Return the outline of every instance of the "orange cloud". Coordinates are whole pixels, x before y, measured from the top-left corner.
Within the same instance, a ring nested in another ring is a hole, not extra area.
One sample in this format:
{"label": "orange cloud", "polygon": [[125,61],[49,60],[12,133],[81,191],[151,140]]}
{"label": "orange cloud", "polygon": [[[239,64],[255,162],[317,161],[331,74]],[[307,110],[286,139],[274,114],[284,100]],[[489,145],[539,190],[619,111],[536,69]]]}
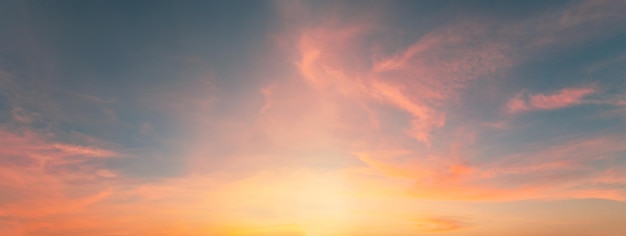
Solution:
{"label": "orange cloud", "polygon": [[567,141],[559,144],[546,145],[539,143],[533,146],[525,147],[526,151],[513,153],[497,157],[494,161],[477,163],[465,156],[471,144],[457,147],[461,158],[455,157],[453,151],[450,156],[434,156],[428,157],[412,156],[410,151],[398,152],[380,152],[372,151],[357,153],[357,157],[371,168],[373,172],[390,179],[411,181],[411,190],[407,193],[415,198],[431,199],[493,201],[505,201],[533,199],[599,198],[620,201],[626,200],[626,192],[612,188],[606,188],[601,185],[609,184],[613,186],[623,184],[623,178],[616,178],[613,170],[598,177],[596,168],[590,166],[594,161],[614,160],[620,152],[626,151],[620,136],[608,135]]}
{"label": "orange cloud", "polygon": [[417,220],[417,226],[420,231],[429,232],[437,232],[454,231],[466,228],[471,227],[468,223],[463,221],[456,218],[448,217],[434,217],[430,218],[426,218]]}

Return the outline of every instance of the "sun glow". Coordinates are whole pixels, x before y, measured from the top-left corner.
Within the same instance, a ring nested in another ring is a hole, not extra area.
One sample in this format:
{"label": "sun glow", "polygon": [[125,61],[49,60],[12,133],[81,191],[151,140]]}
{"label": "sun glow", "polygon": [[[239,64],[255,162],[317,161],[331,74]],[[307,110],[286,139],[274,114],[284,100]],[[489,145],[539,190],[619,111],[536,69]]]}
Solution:
{"label": "sun glow", "polygon": [[[268,172],[239,183],[237,188],[226,190],[225,204],[235,207],[241,212],[245,212],[251,222],[255,222],[258,226],[252,226],[248,229],[237,230],[236,232],[277,231],[299,231],[304,232],[308,235],[326,235],[331,232],[340,232],[342,228],[350,226],[355,219],[353,214],[358,200],[350,190],[341,174],[331,172],[315,171],[308,169],[302,169],[296,171]],[[278,225],[280,221],[289,223],[285,225],[273,227],[260,227],[264,225]],[[265,213],[260,215],[254,213]]]}

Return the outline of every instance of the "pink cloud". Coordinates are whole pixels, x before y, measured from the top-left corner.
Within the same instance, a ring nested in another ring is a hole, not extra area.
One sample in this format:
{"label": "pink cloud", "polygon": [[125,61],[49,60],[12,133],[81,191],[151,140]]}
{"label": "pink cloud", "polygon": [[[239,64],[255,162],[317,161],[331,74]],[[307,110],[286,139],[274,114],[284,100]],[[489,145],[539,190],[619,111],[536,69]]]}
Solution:
{"label": "pink cloud", "polygon": [[[379,55],[370,54],[359,57],[354,57],[372,50],[368,46],[372,43],[365,39],[372,37],[375,31],[365,23],[361,25],[344,25],[330,20],[324,27],[302,30],[295,33],[298,40],[296,47],[299,53],[299,59],[293,62],[303,78],[321,91],[335,91],[361,104],[383,104],[410,114],[413,118],[408,124],[406,134],[428,145],[431,143],[431,132],[445,124],[445,114],[439,106],[448,101],[457,99],[458,93],[469,81],[490,76],[509,67],[511,63],[507,55],[507,45],[481,41],[473,31],[465,29],[466,25],[452,26],[429,34],[419,39],[412,45],[398,53],[383,53]],[[479,31],[479,26],[469,25]],[[370,64],[371,68],[360,66]],[[373,61],[366,58],[379,58]]]}
{"label": "pink cloud", "polygon": [[546,95],[542,94],[532,95],[530,97],[530,104],[534,107],[540,109],[556,109],[564,107],[572,106],[580,104],[583,97],[588,95],[594,93],[594,89],[585,88],[580,89],[564,89],[554,94],[550,94]]}
{"label": "pink cloud", "polygon": [[99,148],[83,146],[76,145],[60,144],[53,144],[52,147],[65,155],[72,156],[78,156],[95,157],[99,158],[106,157],[113,157],[119,155],[119,154],[113,151]]}
{"label": "pink cloud", "polygon": [[[107,158],[120,155],[118,152],[97,147],[68,144],[51,141],[50,137],[31,131],[13,132],[0,128],[0,187],[10,193],[0,200],[0,216],[38,217],[65,212],[74,211],[102,200],[111,194],[109,188],[103,178],[111,178],[116,176],[113,171],[86,164],[85,161],[96,158]],[[82,189],[79,193],[73,193],[78,186]]]}
{"label": "pink cloud", "polygon": [[583,97],[593,94],[595,90],[591,88],[566,88],[550,94],[528,94],[524,92],[519,93],[507,103],[507,109],[509,113],[515,113],[534,110],[551,110],[574,106],[584,103]]}

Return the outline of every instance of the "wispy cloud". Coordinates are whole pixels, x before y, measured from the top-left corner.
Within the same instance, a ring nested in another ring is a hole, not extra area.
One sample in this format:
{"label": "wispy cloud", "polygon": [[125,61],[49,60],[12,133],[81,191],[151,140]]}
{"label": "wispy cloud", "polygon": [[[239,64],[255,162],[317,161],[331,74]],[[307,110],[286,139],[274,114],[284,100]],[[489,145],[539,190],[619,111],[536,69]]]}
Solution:
{"label": "wispy cloud", "polygon": [[460,230],[466,228],[471,227],[471,225],[465,221],[454,217],[431,217],[433,218],[428,218],[417,220],[417,226],[420,231],[431,232],[440,232],[453,231]]}
{"label": "wispy cloud", "polygon": [[[434,32],[422,38],[402,52],[385,56],[378,55],[377,61],[365,61],[345,56],[370,51],[358,45],[367,45],[366,37],[372,37],[374,31],[370,28],[361,26],[343,25],[332,21],[323,28],[301,31],[297,47],[300,53],[300,59],[294,63],[304,78],[320,88],[338,92],[351,99],[355,99],[365,104],[381,103],[409,113],[413,118],[409,125],[408,134],[418,140],[427,144],[431,142],[429,133],[445,124],[445,114],[435,104],[455,98],[457,92],[469,81],[491,75],[510,66],[506,45],[485,43],[473,48],[464,46],[478,42],[476,37],[467,30],[461,30],[461,26]],[[373,64],[371,69],[355,66],[359,64]],[[373,54],[364,58],[376,58]]]}
{"label": "wispy cloud", "polygon": [[544,94],[529,94],[525,92],[521,92],[514,96],[507,104],[507,109],[509,113],[515,113],[536,110],[551,110],[574,106],[584,103],[585,96],[592,95],[595,91],[591,88],[566,88],[552,93]]}
{"label": "wispy cloud", "polygon": [[[114,173],[96,165],[88,164],[90,160],[102,158],[115,157],[121,155],[117,152],[96,147],[66,144],[52,141],[38,133],[30,131],[13,132],[0,128],[0,161],[2,165],[0,169],[0,175],[3,179],[0,185],[4,189],[8,191],[0,203],[0,215],[12,217],[18,216],[22,217],[43,216],[75,210],[106,198],[110,193],[107,186],[102,184],[99,179],[114,177]],[[85,192],[81,194],[73,194],[68,190],[69,186],[76,186],[75,181],[86,181],[83,185]]]}

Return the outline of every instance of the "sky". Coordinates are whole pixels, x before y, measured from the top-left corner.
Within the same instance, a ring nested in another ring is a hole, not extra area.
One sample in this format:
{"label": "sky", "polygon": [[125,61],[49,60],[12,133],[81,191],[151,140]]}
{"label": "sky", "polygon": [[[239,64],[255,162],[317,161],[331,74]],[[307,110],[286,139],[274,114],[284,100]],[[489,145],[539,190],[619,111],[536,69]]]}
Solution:
{"label": "sky", "polygon": [[292,236],[359,235],[509,235],[513,236],[592,235],[613,236],[626,235],[626,62],[626,2],[620,0],[550,1],[205,1],[9,1],[0,1],[0,233],[9,236],[52,235],[288,235]]}

